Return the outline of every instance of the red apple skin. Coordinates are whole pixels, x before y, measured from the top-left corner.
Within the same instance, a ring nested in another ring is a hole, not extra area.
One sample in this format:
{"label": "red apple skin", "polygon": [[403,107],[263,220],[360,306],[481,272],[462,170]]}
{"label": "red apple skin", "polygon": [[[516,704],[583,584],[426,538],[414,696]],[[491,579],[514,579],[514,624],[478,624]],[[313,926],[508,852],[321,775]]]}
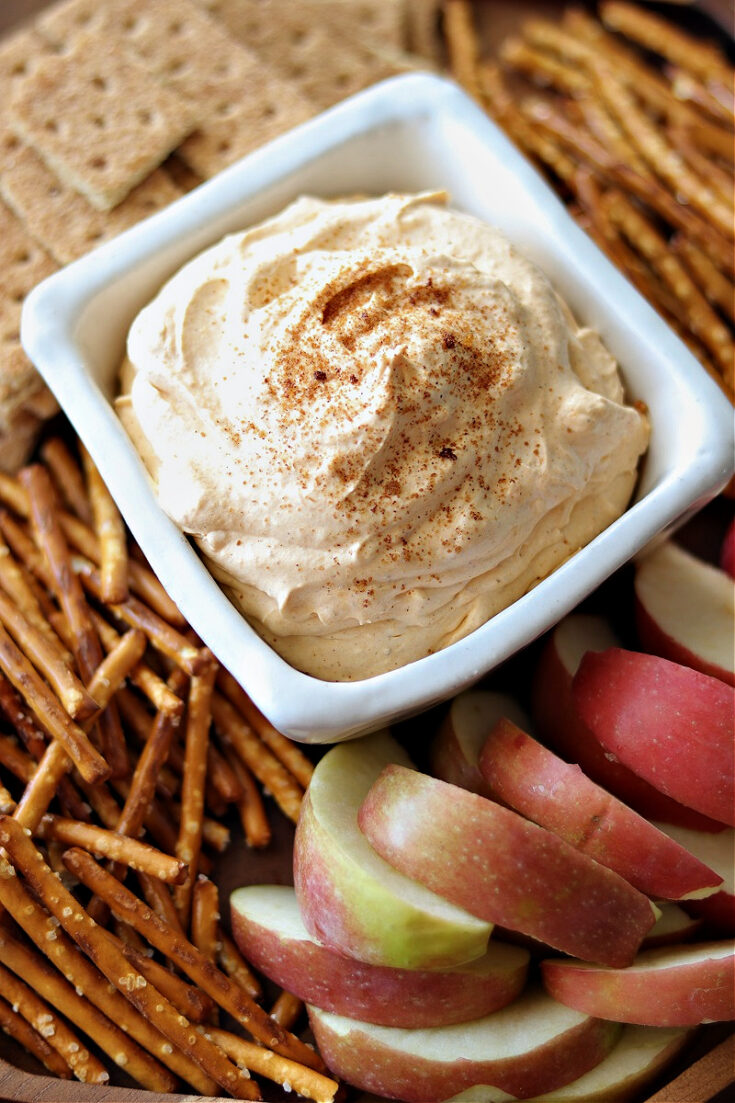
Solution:
{"label": "red apple skin", "polygon": [[617,1021],[657,1027],[694,1026],[706,1022],[729,1021],[735,1018],[735,945],[731,942],[713,942],[643,951],[627,969],[606,969],[584,962],[550,959],[541,964],[543,983],[549,993],[560,1002],[591,1015]]}
{"label": "red apple skin", "polygon": [[706,924],[707,933],[719,937],[735,936],[735,830],[726,827],[718,834],[694,831],[668,824],[658,824],[660,828],[723,877],[723,887],[718,893],[701,900],[686,901],[685,906],[688,913]]}
{"label": "red apple skin", "polygon": [[[461,1034],[451,1037],[451,1059],[443,1060],[436,1055],[441,1045],[429,1046],[431,1056],[418,1056],[401,1049],[401,1042],[382,1028],[354,1021],[346,1035],[341,1035],[332,1029],[327,1017],[317,1009],[309,1007],[309,1018],[319,1051],[331,1071],[340,1078],[363,1090],[407,1103],[436,1103],[477,1084],[490,1084],[514,1097],[527,1098],[574,1081],[605,1058],[620,1037],[618,1024],[588,1017],[569,1024],[543,1044],[525,1053],[471,1060],[463,1056]],[[494,1027],[512,1017],[520,1038],[533,1029],[539,1017],[558,1014],[553,1001],[544,1006],[537,991],[528,991],[511,1005],[485,1019],[491,1044]]]}
{"label": "red apple skin", "polygon": [[639,599],[635,600],[635,615],[638,639],[643,649],[653,654],[667,658],[672,661],[699,671],[709,676],[717,678],[731,685],[735,684],[735,673],[720,666],[706,661],[699,655],[665,632],[661,627],[650,615]]}
{"label": "red apple skin", "polygon": [[648,896],[674,900],[707,890],[712,894],[722,885],[722,878],[639,815],[585,776],[578,766],[567,764],[506,718],[499,721],[488,737],[480,754],[479,767],[490,789],[490,796],[564,839],[589,857],[615,871]]}
{"label": "red apple skin", "polygon": [[430,748],[430,771],[434,776],[465,789],[490,797],[486,783],[478,767],[478,756],[485,738],[498,719],[504,716],[523,727],[528,721],[519,705],[511,698],[503,694],[485,691],[470,690],[457,696],[452,702]]}
{"label": "red apple skin", "polygon": [[[608,753],[579,715],[572,694],[572,682],[578,666],[577,657],[586,637],[590,642],[590,650],[601,650],[600,643],[605,639],[604,628],[598,619],[572,614],[559,624],[549,637],[536,669],[533,683],[532,710],[534,728],[543,742],[569,762],[578,764],[586,775],[646,818],[704,831],[719,831],[722,825],[662,793]],[[572,635],[577,648],[570,648],[564,637]]]}
{"label": "red apple skin", "polygon": [[724,536],[720,552],[720,567],[735,580],[735,517],[731,522]]}
{"label": "red apple skin", "polygon": [[369,790],[358,815],[359,826],[377,853],[399,871],[482,919],[528,934],[565,952],[588,960],[620,965],[629,964],[656,917],[650,901],[619,876],[579,852],[557,836],[492,801],[403,766],[387,766]]}
{"label": "red apple skin", "polygon": [[582,718],[606,750],[667,795],[720,822],[731,825],[735,822],[735,779],[733,773],[733,718],[735,714],[735,695],[732,688],[717,679],[659,657],[617,648],[585,655],[573,680],[573,699]]}
{"label": "red apple skin", "polygon": [[[232,931],[238,945],[248,961],[268,978],[306,1002],[348,1017],[386,1026],[413,1028],[442,1026],[477,1019],[511,1003],[523,989],[528,970],[529,955],[527,951],[491,940],[485,958],[453,970],[411,970],[369,965],[334,951],[312,939],[306,930],[286,933],[247,907],[247,894],[256,891],[259,886],[234,892],[231,898]],[[268,893],[290,894],[294,909],[299,910],[293,890],[283,886],[267,886]]]}

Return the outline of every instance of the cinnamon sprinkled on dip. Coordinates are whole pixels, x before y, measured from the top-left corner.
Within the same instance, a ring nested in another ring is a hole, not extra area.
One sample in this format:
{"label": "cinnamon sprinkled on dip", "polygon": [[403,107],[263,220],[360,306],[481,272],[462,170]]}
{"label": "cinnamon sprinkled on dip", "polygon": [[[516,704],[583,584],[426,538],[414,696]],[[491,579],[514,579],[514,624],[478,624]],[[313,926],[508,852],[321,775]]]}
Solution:
{"label": "cinnamon sprinkled on dip", "polygon": [[187,264],[137,317],[130,332],[118,412],[150,470],[162,508],[195,540],[213,573],[262,636],[292,665],[326,680],[351,680],[378,674],[436,651],[470,632],[520,596],[608,525],[627,506],[649,435],[645,415],[625,402],[615,363],[595,332],[579,327],[544,275],[488,224],[447,208],[442,193],[332,202],[302,197],[275,218],[220,242]]}

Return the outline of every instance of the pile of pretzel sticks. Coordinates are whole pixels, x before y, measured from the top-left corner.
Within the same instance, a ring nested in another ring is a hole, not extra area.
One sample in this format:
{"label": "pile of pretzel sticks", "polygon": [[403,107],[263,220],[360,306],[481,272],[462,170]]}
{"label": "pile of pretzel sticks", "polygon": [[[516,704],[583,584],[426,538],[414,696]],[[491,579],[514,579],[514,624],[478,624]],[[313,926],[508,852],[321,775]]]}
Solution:
{"label": "pile of pretzel sticks", "polygon": [[[298,1001],[283,992],[270,1012],[263,1008],[261,985],[219,923],[217,887],[208,877],[215,854],[228,846],[230,831],[219,822],[226,811],[237,808],[249,846],[264,847],[271,835],[260,785],[294,821],[313,767],[298,748],[272,728],[189,628],[133,545],[91,458],[81,449],[81,463],[61,440],[51,439],[41,450],[42,461],[0,482],[0,1025],[57,1075],[101,1084],[110,1078],[100,1052],[147,1089],[169,1093],[182,1081],[204,1095],[228,1093],[237,1098],[259,1099],[258,1074],[319,1102],[331,1100],[337,1088],[313,1050],[290,1031],[302,1010]],[[220,1012],[247,1034],[219,1027]]]}
{"label": "pile of pretzel sticks", "polygon": [[547,172],[582,226],[679,335],[732,401],[735,396],[734,353],[735,320],[733,178],[733,70],[719,48],[685,33],[646,9],[618,0],[606,0],[599,7],[599,20],[583,10],[567,10],[560,22],[532,18],[523,24],[520,35],[502,43],[499,62],[483,59],[471,6],[464,0],[446,0],[444,26],[450,65],[455,76],[475,96],[522,150]]}

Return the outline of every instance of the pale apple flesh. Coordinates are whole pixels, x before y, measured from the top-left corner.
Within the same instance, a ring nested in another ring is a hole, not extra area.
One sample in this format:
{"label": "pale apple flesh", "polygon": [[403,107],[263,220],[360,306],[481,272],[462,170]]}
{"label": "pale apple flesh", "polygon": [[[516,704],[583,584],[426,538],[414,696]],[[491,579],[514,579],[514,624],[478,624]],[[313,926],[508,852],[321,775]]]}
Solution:
{"label": "pale apple flesh", "polygon": [[729,1021],[735,1018],[735,942],[706,943],[642,951],[631,966],[624,969],[615,969],[569,960],[547,960],[541,965],[544,987],[554,998],[575,1009],[597,1017],[650,1026],[695,1026],[706,1022]]}
{"label": "pale apple flesh", "polygon": [[640,561],[635,573],[636,614],[639,637],[644,649],[728,682],[735,683],[735,586],[730,575],[669,541],[662,544]]}
{"label": "pale apple flesh", "polygon": [[426,1027],[447,1025],[477,1019],[511,1003],[520,993],[527,977],[529,952],[491,940],[486,954],[473,962],[447,970],[409,970],[370,965],[346,957],[312,939],[302,921],[293,889],[286,886],[256,885],[236,890],[231,897],[231,917],[233,934],[246,959],[278,985],[310,1004],[353,1018],[395,1027]]}
{"label": "pale apple flesh", "polygon": [[473,792],[488,796],[487,787],[478,766],[479,753],[488,734],[499,719],[506,717],[526,730],[530,723],[524,712],[514,699],[508,695],[495,692],[471,690],[458,695],[451,703],[449,710],[432,742],[430,753],[431,774]]}
{"label": "pale apple flesh", "polygon": [[722,885],[722,878],[631,809],[586,777],[577,765],[569,765],[507,719],[501,719],[490,733],[480,753],[479,766],[490,790],[490,796],[559,836],[594,860],[615,871],[646,895],[672,900],[710,895]]}
{"label": "pale apple flesh", "polygon": [[[660,1028],[626,1025],[619,1040],[610,1054],[590,1071],[571,1083],[534,1097],[524,1103],[626,1103],[638,1097],[642,1089],[666,1067],[681,1050],[693,1033],[687,1028]],[[447,1103],[504,1103],[509,1097],[499,1095],[496,1088],[478,1085],[451,1098]]]}
{"label": "pale apple flesh", "polygon": [[733,717],[735,713],[735,692],[722,681],[657,656],[615,648],[601,653],[587,653],[582,660],[573,683],[573,697],[580,716],[606,750],[667,795],[724,824],[735,824],[735,778],[733,774]]}
{"label": "pale apple flesh", "polygon": [[578,764],[586,775],[645,817],[706,831],[718,831],[721,825],[700,813],[681,804],[662,793],[607,752],[579,715],[572,696],[572,681],[583,655],[588,651],[604,651],[618,644],[611,630],[601,618],[572,613],[560,622],[548,638],[536,668],[533,682],[532,707],[534,729],[542,740],[568,762]]}
{"label": "pale apple flesh", "polygon": [[504,1009],[473,1022],[441,1028],[407,1030],[372,1025],[309,1007],[309,1019],[320,1053],[334,1074],[361,1089],[408,1103],[432,1103],[444,1100],[476,1084],[489,1084],[512,1098],[526,1097],[570,1083],[604,1059],[621,1035],[619,1025],[575,1013],[535,990],[530,990]]}
{"label": "pale apple flesh", "polygon": [[480,918],[528,934],[560,950],[589,960],[621,965],[631,962],[644,936],[654,924],[657,913],[649,900],[620,876],[582,854],[559,837],[490,800],[403,766],[387,765],[369,791],[359,812],[359,826],[378,853],[399,871]]}
{"label": "pale apple flesh", "polygon": [[696,831],[668,824],[658,824],[660,828],[719,874],[723,880],[722,889],[714,895],[698,901],[687,901],[686,906],[687,911],[704,921],[710,931],[719,936],[735,936],[735,829],[724,828],[717,834]]}
{"label": "pale apple flesh", "polygon": [[492,925],[453,905],[397,871],[377,855],[357,826],[357,813],[365,794],[388,762],[410,762],[403,750],[388,734],[380,733],[332,748],[317,765],[301,807],[294,843],[294,884],[304,924],[316,939],[335,950],[369,963],[400,968],[438,968],[459,965],[485,954]]}
{"label": "pale apple flesh", "polygon": [[691,940],[701,928],[703,923],[702,919],[691,915],[679,905],[668,901],[659,901],[658,906],[661,913],[655,924],[642,942],[641,948],[646,949],[669,945],[679,945]]}

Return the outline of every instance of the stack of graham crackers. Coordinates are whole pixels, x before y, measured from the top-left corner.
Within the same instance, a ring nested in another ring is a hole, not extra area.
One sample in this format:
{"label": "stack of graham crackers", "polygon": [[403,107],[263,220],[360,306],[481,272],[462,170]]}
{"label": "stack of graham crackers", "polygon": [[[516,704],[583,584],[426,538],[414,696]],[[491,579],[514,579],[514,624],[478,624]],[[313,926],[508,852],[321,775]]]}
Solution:
{"label": "stack of graham crackers", "polygon": [[55,411],[54,401],[22,351],[19,339],[20,312],[25,295],[45,276],[164,206],[253,149],[324,108],[378,80],[436,60],[439,0],[188,0],[61,0],[0,44],[0,469],[13,470],[28,457],[42,422]]}

